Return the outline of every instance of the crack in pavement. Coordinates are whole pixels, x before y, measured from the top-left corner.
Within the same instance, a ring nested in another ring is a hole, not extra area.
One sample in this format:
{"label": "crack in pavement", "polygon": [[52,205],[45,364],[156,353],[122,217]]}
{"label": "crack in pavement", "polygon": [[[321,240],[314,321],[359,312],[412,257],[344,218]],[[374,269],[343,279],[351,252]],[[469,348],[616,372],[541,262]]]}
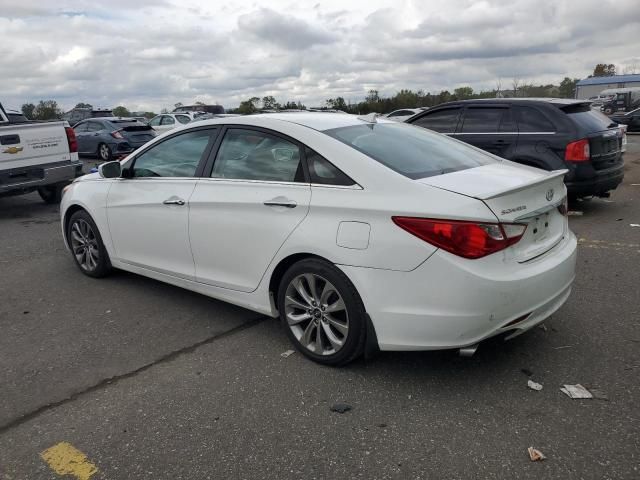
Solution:
{"label": "crack in pavement", "polygon": [[102,388],[120,381],[134,376],[151,368],[156,365],[171,361],[180,356],[194,351],[200,347],[211,343],[216,340],[230,336],[253,327],[270,318],[266,316],[261,315],[227,331],[213,335],[195,343],[168,353],[134,370],[103,379],[96,383],[84,389],[74,393],[63,399],[43,405],[4,424],[0,425],[0,434],[3,434],[12,429],[34,418],[47,411],[75,400],[86,394],[96,391]]}

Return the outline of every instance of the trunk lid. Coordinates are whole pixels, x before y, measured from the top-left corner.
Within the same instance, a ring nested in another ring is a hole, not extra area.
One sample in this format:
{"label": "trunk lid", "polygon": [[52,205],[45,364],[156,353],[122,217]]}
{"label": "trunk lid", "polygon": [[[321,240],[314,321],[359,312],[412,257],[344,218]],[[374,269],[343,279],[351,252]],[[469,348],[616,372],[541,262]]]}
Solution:
{"label": "trunk lid", "polygon": [[541,255],[555,246],[568,232],[568,223],[566,218],[557,207],[565,202],[566,190],[563,180],[566,170],[561,170],[549,172],[508,162],[502,162],[483,166],[418,180],[421,183],[478,199],[488,206],[500,222],[525,224],[527,228],[521,240],[511,247],[515,253],[517,261],[523,262]]}

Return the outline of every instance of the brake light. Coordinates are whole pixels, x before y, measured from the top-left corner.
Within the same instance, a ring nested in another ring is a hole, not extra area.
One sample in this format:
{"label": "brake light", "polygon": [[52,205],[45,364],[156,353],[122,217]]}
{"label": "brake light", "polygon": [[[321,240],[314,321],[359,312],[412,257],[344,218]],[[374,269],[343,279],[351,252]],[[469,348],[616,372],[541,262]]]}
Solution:
{"label": "brake light", "polygon": [[78,152],[78,147],[77,138],[74,130],[70,127],[65,127],[65,130],[68,143],[69,149],[71,153],[74,153]]}
{"label": "brake light", "polygon": [[120,130],[117,130],[110,133],[110,135],[114,138],[118,139],[122,139],[124,138]]}
{"label": "brake light", "polygon": [[589,143],[588,139],[582,139],[577,141],[569,143],[566,148],[565,153],[565,161],[575,162],[590,161],[590,150]]}
{"label": "brake light", "polygon": [[522,237],[526,229],[526,225],[520,224],[499,224],[409,217],[392,217],[393,222],[401,228],[421,239],[437,247],[464,258],[475,259],[480,258],[505,249],[519,241]]}

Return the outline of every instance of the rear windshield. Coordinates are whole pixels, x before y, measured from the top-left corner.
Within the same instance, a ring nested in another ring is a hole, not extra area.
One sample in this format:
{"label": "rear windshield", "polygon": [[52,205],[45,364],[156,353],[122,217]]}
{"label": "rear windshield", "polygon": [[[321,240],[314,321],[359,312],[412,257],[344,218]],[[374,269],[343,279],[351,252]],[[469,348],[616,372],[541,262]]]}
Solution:
{"label": "rear windshield", "polygon": [[467,169],[497,162],[497,160],[485,153],[460,142],[422,128],[403,124],[378,123],[380,124],[366,124],[339,128],[323,131],[328,135],[361,152],[391,169],[411,179],[418,179]]}
{"label": "rear windshield", "polygon": [[591,108],[588,104],[576,104],[563,107],[562,109],[575,124],[579,125],[584,130],[588,132],[596,132],[606,130],[612,126],[612,121],[607,116],[600,112]]}

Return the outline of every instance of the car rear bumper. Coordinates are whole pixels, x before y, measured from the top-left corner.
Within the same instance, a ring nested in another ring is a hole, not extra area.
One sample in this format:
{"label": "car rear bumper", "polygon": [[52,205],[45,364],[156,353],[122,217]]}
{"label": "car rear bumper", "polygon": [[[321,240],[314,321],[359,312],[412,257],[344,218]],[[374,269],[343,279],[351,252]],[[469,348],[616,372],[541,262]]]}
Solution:
{"label": "car rear bumper", "polygon": [[542,322],[562,306],[569,296],[575,274],[577,243],[575,236],[569,231],[562,241],[542,256],[521,264],[505,261],[502,252],[477,260],[466,260],[440,250],[412,272],[405,272],[346,266],[339,266],[356,286],[374,326],[380,350],[422,350],[456,348],[468,346],[495,335],[505,332],[521,333]]}
{"label": "car rear bumper", "polygon": [[588,177],[584,177],[578,174],[574,175],[572,179],[566,182],[567,191],[570,195],[577,196],[589,196],[593,195],[598,196],[615,189],[623,181],[624,175],[624,163],[620,162],[619,164],[611,168],[604,170],[590,170],[596,173]]}

